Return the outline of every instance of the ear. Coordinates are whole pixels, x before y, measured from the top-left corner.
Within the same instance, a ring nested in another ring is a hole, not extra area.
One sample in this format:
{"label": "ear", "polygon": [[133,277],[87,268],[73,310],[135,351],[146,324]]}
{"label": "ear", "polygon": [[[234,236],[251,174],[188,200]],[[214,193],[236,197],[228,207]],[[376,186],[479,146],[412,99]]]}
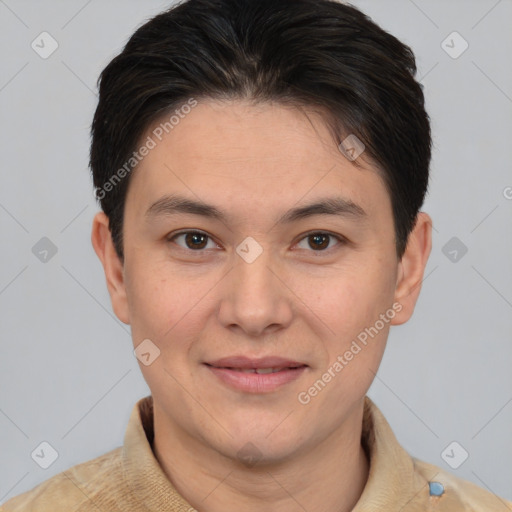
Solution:
{"label": "ear", "polygon": [[99,212],[94,216],[91,237],[91,241],[95,251],[103,266],[113,309],[115,314],[124,324],[130,324],[130,318],[125,286],[124,273],[124,266],[116,253],[109,228],[109,220],[104,212]]}
{"label": "ear", "polygon": [[402,306],[391,322],[392,325],[399,325],[408,321],[412,315],[420,292],[425,268],[431,251],[432,241],[432,220],[429,215],[423,212],[419,212],[417,216],[415,227],[409,236],[406,249],[399,264],[398,275],[395,292],[395,301]]}

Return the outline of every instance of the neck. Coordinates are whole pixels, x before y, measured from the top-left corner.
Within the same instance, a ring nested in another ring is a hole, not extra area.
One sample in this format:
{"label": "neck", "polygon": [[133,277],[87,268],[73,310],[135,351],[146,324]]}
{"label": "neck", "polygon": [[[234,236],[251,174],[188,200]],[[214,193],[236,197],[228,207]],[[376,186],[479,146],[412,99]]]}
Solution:
{"label": "neck", "polygon": [[179,493],[195,508],[203,512],[229,512],[239,510],[254,512],[265,510],[269,512],[349,512],[354,508],[362,493],[368,477],[369,463],[361,443],[361,436],[364,400],[360,402],[344,423],[326,439],[286,461],[259,463],[252,467],[243,466],[236,460],[229,458],[194,438],[169,421],[156,406],[154,412],[154,452],[164,472]]}

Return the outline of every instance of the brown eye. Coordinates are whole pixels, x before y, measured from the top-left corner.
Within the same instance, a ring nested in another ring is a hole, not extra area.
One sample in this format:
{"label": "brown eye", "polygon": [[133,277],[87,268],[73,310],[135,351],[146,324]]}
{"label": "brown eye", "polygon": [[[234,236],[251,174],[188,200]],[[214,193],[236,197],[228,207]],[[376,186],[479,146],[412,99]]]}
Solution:
{"label": "brown eye", "polygon": [[169,238],[169,241],[175,241],[179,239],[184,239],[184,245],[176,242],[180,247],[191,250],[196,251],[204,249],[210,239],[210,237],[204,233],[196,231],[185,231],[177,234]]}
{"label": "brown eye", "polygon": [[208,237],[200,233],[186,233],[185,236],[185,242],[188,248],[196,249],[200,249],[205,248]]}
{"label": "brown eye", "polygon": [[338,245],[342,245],[344,243],[344,239],[340,236],[324,232],[314,232],[308,234],[304,237],[303,237],[299,243],[299,245],[305,241],[307,241],[307,247],[303,245],[301,248],[316,252],[328,252],[328,250],[335,248],[331,242],[333,240],[338,240]]}
{"label": "brown eye", "polygon": [[314,234],[308,236],[309,246],[313,249],[317,250],[318,249],[325,249],[329,244],[330,239],[329,241],[330,236],[326,234]]}

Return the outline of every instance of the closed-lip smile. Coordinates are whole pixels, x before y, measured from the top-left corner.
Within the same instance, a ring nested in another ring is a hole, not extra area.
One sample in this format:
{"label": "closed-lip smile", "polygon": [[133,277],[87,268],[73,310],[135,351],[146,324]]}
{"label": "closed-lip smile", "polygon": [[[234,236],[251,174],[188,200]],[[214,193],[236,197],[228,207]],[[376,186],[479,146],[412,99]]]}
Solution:
{"label": "closed-lip smile", "polygon": [[294,360],[277,356],[270,356],[259,358],[249,358],[241,355],[237,356],[226,357],[203,364],[225,384],[234,389],[251,393],[268,393],[274,391],[278,388],[297,379],[308,368],[307,364]]}

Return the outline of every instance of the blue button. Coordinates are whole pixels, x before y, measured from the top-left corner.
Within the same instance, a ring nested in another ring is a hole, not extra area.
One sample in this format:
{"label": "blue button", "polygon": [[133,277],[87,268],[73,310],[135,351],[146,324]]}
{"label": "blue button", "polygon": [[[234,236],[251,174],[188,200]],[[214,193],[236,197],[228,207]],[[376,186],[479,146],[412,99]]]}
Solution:
{"label": "blue button", "polygon": [[444,486],[439,482],[429,482],[429,487],[430,495],[433,496],[440,496],[444,494]]}

